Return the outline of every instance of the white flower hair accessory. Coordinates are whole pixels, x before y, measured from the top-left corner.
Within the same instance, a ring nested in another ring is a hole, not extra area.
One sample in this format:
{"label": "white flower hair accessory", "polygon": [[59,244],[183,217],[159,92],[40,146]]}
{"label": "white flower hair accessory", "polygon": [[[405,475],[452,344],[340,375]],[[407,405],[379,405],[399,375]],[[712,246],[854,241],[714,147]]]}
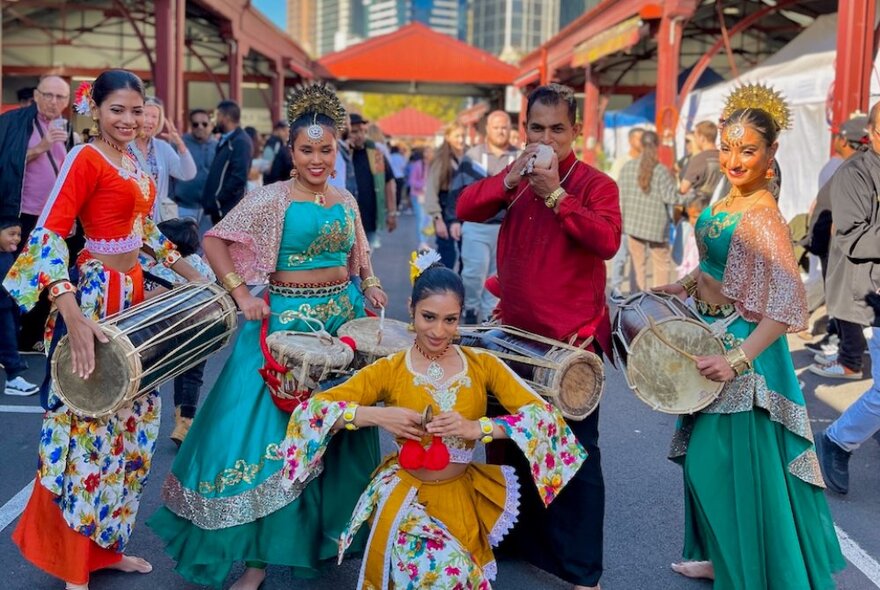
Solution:
{"label": "white flower hair accessory", "polygon": [[90,102],[92,93],[92,84],[88,82],[82,82],[75,93],[75,98],[73,107],[75,111],[81,115],[86,116],[91,114]]}
{"label": "white flower hair accessory", "polygon": [[422,273],[433,265],[441,262],[441,258],[438,252],[433,249],[427,249],[420,252],[415,251],[411,253],[410,270],[410,277],[413,284]]}

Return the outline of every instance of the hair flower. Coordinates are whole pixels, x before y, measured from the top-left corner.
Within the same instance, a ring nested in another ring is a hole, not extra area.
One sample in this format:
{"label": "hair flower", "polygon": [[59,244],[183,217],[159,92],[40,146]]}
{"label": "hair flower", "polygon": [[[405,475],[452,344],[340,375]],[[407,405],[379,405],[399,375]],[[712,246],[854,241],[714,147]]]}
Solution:
{"label": "hair flower", "polygon": [[90,115],[91,111],[90,103],[92,92],[92,84],[89,82],[82,82],[79,86],[75,94],[74,107],[75,111],[81,115],[86,116]]}
{"label": "hair flower", "polygon": [[427,249],[420,253],[416,251],[412,252],[410,266],[410,277],[413,284],[418,277],[426,270],[435,264],[440,263],[441,259],[440,255],[434,249]]}

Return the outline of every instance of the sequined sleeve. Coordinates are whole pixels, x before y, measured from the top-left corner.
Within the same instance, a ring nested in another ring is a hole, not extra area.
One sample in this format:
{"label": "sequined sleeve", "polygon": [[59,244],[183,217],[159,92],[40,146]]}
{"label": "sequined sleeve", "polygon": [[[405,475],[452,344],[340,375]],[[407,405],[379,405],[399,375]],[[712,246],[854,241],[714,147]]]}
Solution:
{"label": "sequined sleeve", "polygon": [[369,245],[361,219],[356,199],[347,191],[342,191],[344,202],[355,211],[356,220],[355,229],[355,242],[348,256],[348,270],[350,276],[361,276],[361,270],[366,269],[371,273],[371,264],[369,250]]}
{"label": "sequined sleeve", "polygon": [[31,233],[26,245],[3,280],[3,286],[18,303],[22,311],[26,312],[34,307],[43,289],[54,282],[69,279],[68,269],[69,253],[65,240],[54,231],[38,226]]}
{"label": "sequined sleeve", "polygon": [[727,262],[722,282],[722,294],[735,301],[737,309],[747,320],[756,322],[765,317],[787,325],[789,332],[797,332],[806,328],[808,316],[805,288],[801,279],[793,251],[789,229],[779,210],[774,207],[761,207],[752,209],[744,213],[731,239]]}
{"label": "sequined sleeve", "polygon": [[257,189],[249,193],[218,223],[204,235],[221,239],[230,242],[229,251],[237,273],[249,284],[260,284],[265,282],[268,274],[275,271],[282,235],[285,212],[288,203],[289,193],[284,182],[278,182]]}
{"label": "sequined sleeve", "polygon": [[500,425],[523,453],[530,464],[530,471],[539,494],[545,505],[549,505],[572,478],[587,458],[587,453],[568,426],[560,412],[536,393],[515,373],[505,364],[487,352],[477,351],[480,366],[487,379],[487,387],[510,414],[494,418],[495,423]]}

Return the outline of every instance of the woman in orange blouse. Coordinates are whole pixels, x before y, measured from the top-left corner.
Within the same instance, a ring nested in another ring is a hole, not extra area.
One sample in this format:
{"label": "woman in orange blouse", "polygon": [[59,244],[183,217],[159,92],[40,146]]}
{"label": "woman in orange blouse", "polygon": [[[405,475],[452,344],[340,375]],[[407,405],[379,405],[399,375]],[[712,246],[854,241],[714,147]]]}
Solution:
{"label": "woman in orange blouse", "polygon": [[[123,146],[133,140],[143,121],[144,89],[141,80],[129,71],[113,70],[102,73],[78,100],[79,112],[90,112],[101,130],[95,142],[77,147],[68,155],[38,223],[3,284],[24,311],[32,308],[45,288],[54,307],[47,325],[47,339],[54,344],[65,329],[71,341],[73,370],[85,379],[95,368],[95,341],[108,342],[96,321],[144,300],[143,279],[137,253],[143,248],[184,277],[194,281],[200,278],[158,231],[149,216],[155,197],[155,186],[148,174],[138,168]],[[42,423],[38,471],[33,493],[13,537],[26,559],[52,575],[65,581],[68,590],[87,590],[90,571],[106,568],[147,573],[152,567],[143,559],[124,555],[138,508],[141,491],[148,475],[159,426],[160,405],[157,391],[132,402],[107,419],[89,419],[76,415],[65,406],[51,387],[41,401],[47,410]],[[64,238],[71,233],[78,219],[86,235],[85,249],[78,254],[75,267],[79,279],[68,274],[69,253]]]}

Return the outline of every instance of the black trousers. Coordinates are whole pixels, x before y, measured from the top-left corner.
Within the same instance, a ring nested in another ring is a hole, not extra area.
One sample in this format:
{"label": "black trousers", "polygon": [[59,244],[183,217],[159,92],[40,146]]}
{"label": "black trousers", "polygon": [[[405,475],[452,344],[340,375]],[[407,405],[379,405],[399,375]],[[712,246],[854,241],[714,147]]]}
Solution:
{"label": "black trousers", "polygon": [[525,560],[571,584],[589,586],[597,585],[603,572],[603,539],[605,490],[598,439],[599,407],[583,421],[566,421],[589,455],[586,462],[553,502],[546,509],[537,493],[528,463],[512,441],[499,441],[491,443],[487,453],[490,463],[502,463],[515,466],[520,486],[521,500],[519,521],[497,550],[500,556]]}
{"label": "black trousers", "polygon": [[200,389],[203,383],[203,375],[205,367],[207,361],[203,361],[174,378],[174,405],[180,407],[182,417],[187,418],[194,418],[194,417],[200,394]]}
{"label": "black trousers", "polygon": [[840,319],[836,319],[837,328],[840,341],[838,351],[838,362],[845,367],[855,371],[861,371],[863,366],[864,355],[867,345],[863,330],[865,326]]}

